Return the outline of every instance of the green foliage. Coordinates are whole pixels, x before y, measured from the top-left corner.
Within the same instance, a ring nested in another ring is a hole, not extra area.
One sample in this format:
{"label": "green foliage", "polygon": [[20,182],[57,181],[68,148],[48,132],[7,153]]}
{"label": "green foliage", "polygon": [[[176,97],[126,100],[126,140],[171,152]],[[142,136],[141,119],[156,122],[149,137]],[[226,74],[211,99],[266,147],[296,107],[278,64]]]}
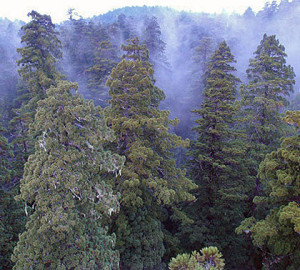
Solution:
{"label": "green foliage", "polygon": [[39,101],[34,123],[32,130],[43,130],[35,145],[35,153],[29,157],[21,183],[21,193],[16,199],[25,201],[26,208],[30,205],[33,209],[33,213],[26,225],[26,231],[22,233],[12,259],[16,263],[13,269],[87,269],[118,269],[118,253],[113,250],[114,238],[106,233],[105,224],[105,216],[110,216],[113,212],[118,210],[118,201],[111,189],[99,176],[101,171],[120,172],[124,159],[103,149],[103,143],[114,138],[113,132],[105,125],[105,120],[99,107],[95,107],[91,101],[85,101],[77,92],[74,97],[70,91],[77,90],[77,84],[60,81],[57,87],[50,87],[47,91],[47,98]]}
{"label": "green foliage", "polygon": [[[206,82],[205,77],[205,76],[210,58],[214,52],[216,48],[216,41],[211,37],[203,37],[199,42],[195,48],[194,51],[193,59],[192,80],[191,89],[192,87],[193,96],[197,101],[201,100],[203,97],[203,91],[202,91],[205,87]],[[195,99],[194,102],[195,104]]]}
{"label": "green foliage", "polygon": [[12,263],[10,259],[13,249],[17,242],[18,238],[18,234],[22,232],[24,228],[24,213],[19,204],[14,201],[14,196],[17,194],[18,188],[13,186],[15,185],[14,180],[15,173],[12,164],[12,160],[13,156],[12,153],[11,146],[5,136],[6,131],[0,121],[0,265],[5,269],[12,269]]}
{"label": "green foliage", "polygon": [[[173,134],[169,133],[169,125],[175,125],[178,120],[169,120],[169,112],[158,109],[160,103],[165,97],[164,92],[154,85],[153,70],[148,61],[148,52],[145,45],[139,45],[139,40],[135,38],[121,48],[125,51],[123,59],[112,72],[107,84],[110,88],[109,92],[112,98],[110,101],[111,107],[107,109],[108,121],[117,136],[117,141],[111,146],[126,157],[126,162],[121,176],[117,179],[116,188],[121,194],[121,211],[117,221],[117,235],[121,252],[121,269],[153,269],[161,264],[161,258],[164,252],[161,222],[161,204],[176,207],[176,203],[193,199],[192,195],[187,191],[195,186],[185,176],[185,172],[177,167],[170,150],[175,147],[186,146],[188,142]],[[135,237],[133,242],[129,234]],[[142,260],[137,262],[136,256]],[[141,231],[148,232],[143,235]]]}
{"label": "green foliage", "polygon": [[96,56],[94,61],[95,63],[91,68],[87,69],[86,73],[87,72],[89,76],[89,85],[90,91],[93,95],[93,99],[99,103],[99,101],[103,101],[108,98],[107,96],[107,92],[105,88],[105,84],[114,66],[116,66],[118,58],[117,57],[117,51],[115,47],[108,41],[102,41],[99,45],[99,47],[96,52]]}
{"label": "green foliage", "polygon": [[94,100],[95,104],[108,105],[104,102],[108,97],[108,90],[105,86],[106,80],[112,69],[119,60],[118,55],[119,52],[116,48],[116,43],[112,44],[111,40],[113,39],[112,34],[110,36],[110,27],[99,22],[85,20],[81,18],[77,19],[73,18],[71,9],[70,14],[70,19],[60,26],[61,37],[63,48],[64,57],[58,68],[63,70],[69,80],[76,81],[79,85],[84,97]]}
{"label": "green foliage", "polygon": [[172,259],[170,263],[169,264],[169,269],[172,270],[220,270],[224,269],[224,259],[222,259],[222,255],[216,247],[210,246],[211,247],[206,247],[200,250],[200,253],[196,251],[193,251],[192,254],[186,254],[177,255],[177,257]]}
{"label": "green foliage", "polygon": [[164,268],[161,262],[161,258],[163,257],[165,250],[163,243],[164,237],[161,222],[153,215],[154,211],[149,209],[149,207],[143,207],[135,211],[131,211],[131,209],[122,209],[121,213],[117,220],[117,236],[118,238],[121,256],[121,269],[160,269]]}
{"label": "green foliage", "polygon": [[12,176],[10,161],[12,157],[12,152],[10,144],[9,144],[7,139],[5,136],[6,129],[3,126],[1,122],[0,123],[0,172],[1,170],[0,179],[0,189],[4,189],[9,187],[10,181],[10,179]]}
{"label": "green foliage", "polygon": [[[258,168],[260,163],[267,154],[276,149],[279,145],[281,137],[287,134],[288,128],[286,123],[282,120],[282,116],[280,112],[288,104],[286,97],[293,91],[294,79],[295,75],[292,67],[286,64],[286,56],[285,49],[274,36],[269,36],[265,35],[254,53],[254,58],[250,60],[249,68],[247,70],[249,81],[247,85],[242,85],[241,90],[244,119],[244,125],[247,135],[248,140],[251,146],[247,152],[249,162],[249,174],[257,178]],[[249,234],[256,223],[255,218],[261,219],[266,215],[270,205],[268,200],[262,196],[263,193],[268,194],[270,189],[269,180],[265,181],[262,176],[256,179],[255,195],[262,195],[254,198],[252,216],[244,221],[237,232],[245,231]],[[261,232],[254,236],[251,232],[251,237],[261,243],[274,232],[274,225],[276,222],[276,215],[273,211],[274,214],[264,221],[258,222],[257,229]],[[276,166],[273,161],[267,164],[276,172]],[[264,249],[260,253],[263,258],[268,256]],[[270,227],[265,231],[266,226]],[[258,176],[262,175],[259,172]]]}
{"label": "green foliage", "polygon": [[204,99],[201,109],[192,111],[201,117],[195,121],[197,125],[194,129],[197,134],[197,140],[192,141],[188,154],[190,158],[187,164],[191,177],[199,187],[194,192],[197,200],[185,208],[189,216],[193,219],[194,223],[181,227],[180,236],[182,240],[182,246],[188,250],[195,249],[199,246],[214,244],[222,248],[229,267],[241,266],[247,262],[250,267],[249,255],[251,251],[241,237],[236,237],[233,230],[240,222],[249,209],[249,196],[254,186],[254,179],[249,176],[245,155],[248,145],[243,138],[243,134],[237,129],[239,124],[237,117],[239,107],[236,101],[236,87],[239,80],[232,74],[235,70],[231,63],[235,62],[234,58],[225,42],[221,42],[211,58],[206,73],[206,87],[204,93]]}
{"label": "green foliage", "polygon": [[[16,245],[18,241],[18,235],[24,231],[26,219],[25,220],[24,206],[23,204],[14,200],[14,196],[15,196],[19,193],[18,187],[11,187],[8,189],[4,189],[2,186],[0,189],[0,264],[3,269],[12,269],[13,265],[11,257],[13,250]],[[3,174],[1,171],[1,177]]]}
{"label": "green foliage", "polygon": [[42,96],[46,94],[46,90],[53,84],[58,75],[56,71],[56,60],[62,57],[60,42],[57,37],[58,32],[55,31],[55,26],[52,22],[50,16],[46,15],[42,15],[35,11],[31,11],[28,15],[33,19],[21,28],[24,34],[22,37],[21,42],[27,45],[16,50],[21,55],[21,59],[17,62],[20,67],[19,72],[24,81],[28,82],[29,89],[34,96]]}
{"label": "green foliage", "polygon": [[[264,252],[264,263],[267,267],[274,264],[275,269],[296,269],[300,267],[299,252],[300,239],[299,235],[300,229],[300,212],[299,199],[300,191],[299,187],[300,179],[299,171],[300,167],[300,152],[299,148],[300,142],[300,138],[298,134],[297,136],[288,137],[283,140],[280,148],[267,155],[264,161],[260,164],[258,177],[266,187],[265,196],[255,197],[255,203],[268,203],[270,210],[264,219],[258,220],[252,217],[244,221],[237,230],[237,233],[245,232],[250,234],[253,244],[261,248]],[[300,111],[295,112],[287,112],[286,121],[300,126]]]}
{"label": "green foliage", "polygon": [[55,26],[52,22],[50,16],[46,15],[42,15],[35,11],[31,11],[28,15],[33,19],[21,28],[22,34],[21,43],[25,43],[23,47],[16,50],[22,57],[16,62],[20,67],[18,71],[23,81],[19,82],[17,96],[14,102],[13,117],[10,122],[13,138],[15,161],[15,167],[18,172],[18,178],[20,179],[23,172],[23,167],[28,157],[34,151],[34,134],[28,134],[29,125],[33,122],[37,106],[37,102],[46,97],[46,90],[51,86],[56,84],[56,82],[61,76],[56,69],[56,61],[62,57],[60,41],[57,39],[58,32],[55,31]]}
{"label": "green foliage", "polygon": [[294,81],[295,75],[293,69],[290,65],[286,65],[286,56],[285,49],[274,36],[269,36],[265,35],[254,53],[255,55],[254,59],[250,59],[250,63],[247,72],[249,80],[249,84],[241,86],[242,102],[244,108],[246,128],[249,139],[257,153],[259,163],[265,154],[279,146],[279,140],[284,134],[284,127],[279,110],[288,104],[286,98],[293,90]]}

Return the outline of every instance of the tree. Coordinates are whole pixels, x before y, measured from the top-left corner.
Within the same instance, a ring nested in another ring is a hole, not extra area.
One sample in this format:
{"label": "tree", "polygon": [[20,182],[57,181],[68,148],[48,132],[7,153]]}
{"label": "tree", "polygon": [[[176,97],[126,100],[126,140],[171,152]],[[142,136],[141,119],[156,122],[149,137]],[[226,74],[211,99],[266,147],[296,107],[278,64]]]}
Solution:
{"label": "tree", "polygon": [[191,143],[188,154],[189,158],[187,164],[191,178],[200,187],[192,192],[197,200],[185,208],[189,216],[193,219],[194,223],[187,226],[182,226],[180,234],[183,246],[190,250],[194,250],[198,247],[214,244],[222,248],[229,267],[244,264],[249,258],[247,246],[241,239],[234,236],[234,228],[239,224],[248,208],[248,196],[254,186],[254,179],[248,176],[247,163],[244,155],[247,149],[247,144],[243,139],[243,135],[238,128],[240,124],[237,118],[239,108],[236,102],[237,84],[240,80],[232,74],[236,69],[231,65],[236,61],[225,41],[220,43],[208,63],[208,68],[205,75],[206,81],[203,102],[200,109],[192,111],[200,117],[194,122],[198,125],[192,129],[197,133],[197,139]]}
{"label": "tree", "polygon": [[271,2],[266,2],[264,8],[259,12],[258,12],[257,16],[262,18],[264,20],[270,20],[277,15],[278,9],[279,7],[276,0],[274,0],[270,3]]}
{"label": "tree", "polygon": [[206,79],[205,81],[205,76],[208,66],[208,62],[214,51],[216,46],[215,43],[214,39],[211,37],[203,37],[199,42],[198,46],[194,48],[194,52],[193,63],[191,81],[192,99],[190,102],[194,105],[196,105],[196,101],[197,102],[203,98],[203,93],[202,89],[206,88],[205,87]]}
{"label": "tree", "polygon": [[250,63],[247,72],[249,83],[241,87],[242,102],[244,109],[246,127],[249,141],[253,143],[252,147],[257,149],[257,153],[260,157],[255,158],[259,163],[265,154],[275,149],[279,146],[280,139],[284,134],[284,126],[281,118],[280,109],[288,104],[286,98],[293,90],[294,81],[295,75],[293,69],[290,65],[286,65],[286,57],[285,48],[281,45],[274,35],[268,36],[265,34],[257,49],[254,53],[255,55],[254,59],[250,59]]}
{"label": "tree", "polygon": [[93,94],[93,100],[98,103],[103,103],[108,97],[108,91],[105,87],[105,84],[112,70],[117,64],[118,57],[117,56],[117,51],[115,47],[108,41],[102,41],[99,46],[97,50],[96,55],[94,62],[95,64],[90,68],[86,70],[89,76],[89,85],[90,90]]}
{"label": "tree", "polygon": [[[253,217],[244,220],[237,230],[237,233],[245,233],[251,237],[254,245],[262,249],[263,261],[266,269],[282,269],[299,269],[300,265],[300,255],[299,251],[300,239],[299,232],[300,234],[300,173],[299,175],[300,163],[299,159],[300,153],[300,137],[297,135],[291,137],[287,137],[283,140],[280,148],[267,155],[263,162],[260,165],[258,175],[260,180],[266,187],[265,196],[257,196],[254,200],[255,203],[268,205],[269,210],[267,214],[264,218],[259,220]],[[300,129],[300,111],[287,112],[285,120],[289,123],[296,124]]]}
{"label": "tree", "polygon": [[127,40],[134,37],[135,33],[135,30],[133,25],[132,24],[132,17],[125,17],[127,16],[123,13],[121,13],[118,17],[117,21],[119,29],[120,29],[122,36],[123,37],[121,37],[123,41]]}
{"label": "tree", "polygon": [[[23,204],[14,200],[14,196],[18,195],[18,187],[9,187],[9,189],[2,185],[0,188],[0,264],[3,269],[12,269],[13,265],[11,258],[12,253],[13,255],[13,250],[17,243],[19,234],[23,232],[25,228],[25,222],[26,222]],[[1,172],[1,177],[3,176],[3,172]]]}
{"label": "tree", "polygon": [[193,251],[192,254],[182,254],[178,255],[175,259],[174,257],[169,264],[169,269],[172,270],[220,270],[224,269],[224,259],[221,259],[222,255],[216,247],[210,246],[211,247],[206,247],[200,250],[200,253],[196,251]]}
{"label": "tree", "polygon": [[[249,83],[241,86],[242,105],[244,118],[244,125],[247,136],[247,139],[251,146],[247,152],[248,160],[252,162],[249,165],[249,175],[256,178],[256,184],[253,195],[262,195],[265,187],[257,176],[259,165],[267,154],[279,147],[281,137],[286,136],[287,126],[282,120],[281,111],[288,103],[286,98],[293,90],[294,81],[295,75],[293,69],[290,65],[286,65],[286,55],[284,46],[280,44],[274,35],[270,36],[264,35],[254,54],[254,58],[250,60],[249,66],[247,72]],[[262,204],[258,205],[254,203],[252,209],[250,216],[260,215],[264,210]]]}
{"label": "tree", "polygon": [[11,146],[8,142],[7,138],[5,136],[5,132],[7,132],[7,131],[3,126],[1,122],[0,123],[0,158],[1,156],[0,163],[0,172],[1,170],[0,179],[0,185],[1,189],[6,189],[9,187],[11,175],[12,174],[11,169],[10,160],[12,156]]}
{"label": "tree", "polygon": [[169,125],[175,125],[178,121],[169,119],[169,112],[158,109],[160,103],[165,97],[164,92],[154,85],[153,70],[148,61],[149,57],[145,45],[140,45],[137,37],[121,47],[125,53],[122,60],[113,70],[106,84],[110,87],[111,105],[107,110],[108,122],[117,135],[117,140],[111,147],[118,150],[118,154],[126,156],[126,160],[121,176],[117,178],[116,190],[121,193],[121,209],[114,228],[117,233],[118,246],[121,253],[121,269],[152,269],[161,268],[161,261],[164,251],[162,225],[162,206],[167,205],[176,209],[176,203],[193,199],[188,190],[195,186],[185,176],[185,171],[178,169],[172,156],[171,149],[180,146],[186,146],[188,142],[169,132]]}
{"label": "tree", "polygon": [[26,43],[24,47],[17,49],[17,52],[21,55],[21,59],[16,63],[20,66],[19,73],[24,81],[28,82],[29,91],[31,92],[34,97],[42,98],[46,93],[46,91],[50,86],[55,84],[55,80],[60,77],[60,76],[56,70],[56,61],[62,57],[61,48],[61,44],[58,38],[57,39],[58,32],[55,31],[55,26],[52,22],[50,16],[46,15],[42,15],[35,11],[31,11],[28,15],[33,19],[21,28],[24,34],[21,39],[21,43]]}
{"label": "tree", "polygon": [[142,37],[144,43],[149,51],[149,55],[150,61],[155,67],[160,66],[164,66],[168,65],[165,54],[166,44],[161,38],[161,29],[156,17],[153,16],[152,18],[145,21],[145,30]]}
{"label": "tree", "polygon": [[[33,212],[26,226],[26,231],[21,234],[12,259],[16,263],[14,269],[112,269],[118,269],[118,253],[113,250],[114,238],[106,233],[104,218],[109,216],[119,208],[117,196],[112,193],[111,187],[98,175],[104,171],[119,173],[124,159],[119,156],[104,150],[102,144],[106,141],[114,138],[113,132],[107,127],[100,107],[95,107],[92,101],[85,101],[77,92],[77,84],[61,81],[56,87],[52,86],[47,91],[47,98],[38,102],[38,106],[33,127],[33,130],[43,130],[35,146],[35,153],[30,156],[25,166],[24,174],[21,183],[21,193],[16,199],[25,201],[25,212],[31,207]],[[76,91],[75,97],[71,92]]]}
{"label": "tree", "polygon": [[245,11],[243,15],[244,18],[248,20],[253,20],[255,18],[255,14],[252,9],[251,7],[248,7]]}
{"label": "tree", "polygon": [[15,202],[14,197],[18,192],[18,188],[15,181],[14,182],[16,172],[12,162],[13,158],[13,153],[11,147],[6,137],[7,131],[0,122],[0,265],[5,269],[12,269],[12,263],[10,259],[14,248],[17,243],[19,233],[23,232],[25,225],[24,213],[23,208],[20,203]]}
{"label": "tree", "polygon": [[28,133],[29,126],[33,121],[38,101],[46,97],[46,89],[55,84],[61,76],[56,69],[56,61],[62,57],[60,41],[57,39],[58,32],[55,31],[55,26],[52,22],[50,16],[46,15],[42,15],[35,11],[31,11],[28,15],[33,19],[21,28],[23,35],[20,42],[26,44],[17,50],[21,57],[17,63],[20,67],[18,71],[23,81],[19,85],[19,89],[17,97],[15,100],[14,115],[11,121],[13,137],[15,159],[17,162],[16,167],[19,167],[19,179],[23,173],[23,166],[29,155],[33,152],[34,144],[31,134]]}
{"label": "tree", "polygon": [[5,130],[0,121],[0,182],[0,231],[1,235],[0,248],[0,264],[4,267],[8,268],[11,264],[9,258],[12,252],[14,242],[12,239],[13,237],[11,231],[11,227],[9,227],[8,221],[9,213],[5,212],[7,211],[6,207],[10,205],[10,197],[5,191],[8,189],[12,172],[11,173],[10,159],[12,155],[10,147],[7,138],[4,136]]}

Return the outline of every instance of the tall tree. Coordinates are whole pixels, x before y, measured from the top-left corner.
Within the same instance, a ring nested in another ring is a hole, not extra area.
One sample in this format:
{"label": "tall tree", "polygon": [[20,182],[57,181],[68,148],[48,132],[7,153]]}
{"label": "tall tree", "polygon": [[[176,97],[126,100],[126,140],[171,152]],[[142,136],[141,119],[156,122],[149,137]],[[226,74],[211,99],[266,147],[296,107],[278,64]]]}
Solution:
{"label": "tall tree", "polygon": [[157,18],[153,16],[152,18],[148,19],[146,19],[145,24],[145,28],[144,32],[142,36],[142,39],[146,46],[149,51],[149,55],[150,61],[156,68],[157,65],[161,66],[167,64],[167,60],[165,55],[166,43],[162,40],[161,33],[161,29],[159,24]]}
{"label": "tall tree", "polygon": [[116,47],[112,45],[110,41],[101,41],[96,51],[95,56],[94,65],[86,71],[88,73],[89,81],[88,88],[89,86],[90,91],[93,95],[93,99],[97,105],[98,104],[104,105],[104,103],[108,98],[108,92],[107,88],[105,84],[114,66],[116,66],[119,59],[117,56],[117,51]]}
{"label": "tall tree", "polygon": [[[267,154],[279,147],[281,137],[285,136],[287,132],[287,124],[282,119],[281,110],[289,104],[286,98],[293,90],[295,74],[292,67],[286,64],[286,55],[284,46],[280,44],[274,35],[270,36],[264,34],[263,38],[254,54],[254,58],[250,60],[249,66],[247,72],[249,83],[241,86],[241,100],[244,119],[244,125],[247,136],[247,139],[251,146],[246,153],[249,161],[249,175],[256,178],[256,184],[253,195],[262,195],[264,191],[264,185],[257,176],[259,165]],[[252,208],[252,212],[250,216],[263,214],[263,204],[258,205],[254,203]]]}
{"label": "tall tree", "polygon": [[132,17],[128,17],[123,13],[122,13],[118,16],[117,21],[117,23],[119,28],[121,32],[122,37],[121,37],[123,41],[127,40],[134,37],[135,33],[136,32],[132,23]]}
{"label": "tall tree", "polygon": [[13,259],[15,263],[14,269],[118,269],[118,255],[113,249],[114,238],[107,234],[103,222],[105,216],[109,216],[118,209],[118,201],[116,195],[112,194],[111,188],[99,177],[100,171],[109,171],[119,173],[124,159],[104,150],[102,143],[113,138],[113,133],[106,125],[100,108],[94,106],[92,101],[85,101],[77,92],[74,97],[71,92],[78,89],[76,84],[62,81],[58,83],[57,87],[50,87],[47,91],[47,98],[38,102],[38,106],[33,127],[36,131],[43,130],[35,147],[35,153],[31,155],[25,166],[24,176],[21,181],[21,193],[17,198],[24,201],[26,206],[25,211],[31,206],[33,213],[26,225],[26,231],[20,235],[18,244],[15,249]]}
{"label": "tall tree", "polygon": [[21,43],[25,43],[23,47],[17,50],[21,57],[17,63],[20,67],[18,71],[23,81],[20,83],[18,95],[15,101],[14,116],[11,122],[13,131],[14,147],[15,157],[19,164],[18,166],[20,169],[19,178],[22,175],[23,165],[34,148],[34,142],[28,132],[29,126],[33,121],[38,101],[46,97],[46,89],[55,84],[61,76],[56,69],[56,61],[62,57],[60,41],[57,38],[58,32],[55,31],[55,26],[52,22],[50,16],[46,15],[42,15],[35,11],[31,11],[28,15],[33,19],[21,28],[23,35],[21,39]]}
{"label": "tall tree", "polygon": [[249,82],[241,87],[242,103],[244,107],[245,119],[246,127],[249,140],[253,143],[253,149],[257,149],[257,154],[261,157],[255,158],[260,162],[265,154],[279,147],[280,139],[284,134],[284,124],[281,118],[280,110],[289,103],[286,98],[293,90],[294,81],[295,75],[293,69],[290,65],[286,65],[286,55],[284,46],[280,44],[274,35],[270,36],[265,35],[254,53],[255,57],[251,59],[247,73]]}
{"label": "tall tree", "polygon": [[203,99],[203,90],[205,87],[206,79],[205,81],[205,76],[210,58],[214,52],[216,48],[215,40],[211,37],[204,37],[198,42],[198,46],[194,50],[193,63],[191,71],[191,76],[190,85],[192,94],[191,97],[190,104],[194,106],[200,102],[198,101]]}
{"label": "tall tree", "polygon": [[177,202],[194,199],[187,190],[195,186],[185,176],[185,171],[178,169],[170,151],[173,147],[186,146],[188,142],[169,132],[169,125],[175,125],[178,121],[169,119],[169,112],[158,109],[160,103],[165,97],[164,92],[154,85],[153,70],[149,62],[148,52],[145,45],[140,45],[137,37],[121,47],[125,53],[122,60],[112,72],[106,84],[110,87],[111,105],[107,112],[109,124],[118,136],[113,148],[126,157],[126,162],[121,176],[118,177],[116,188],[121,194],[121,210],[116,222],[115,229],[117,233],[118,244],[121,254],[121,269],[161,269],[162,258],[165,248],[163,244],[164,237],[162,229],[162,206],[167,205],[175,208]]}
{"label": "tall tree", "polygon": [[46,95],[46,91],[50,86],[55,84],[55,80],[60,76],[56,70],[56,61],[62,57],[61,48],[61,44],[57,36],[59,34],[55,30],[55,26],[52,22],[50,16],[46,15],[42,15],[35,11],[31,11],[28,15],[33,19],[21,28],[24,34],[21,39],[21,43],[26,43],[24,47],[17,49],[18,53],[21,55],[21,59],[17,62],[20,67],[19,73],[24,81],[28,82],[28,87],[33,96],[36,97],[41,98]]}
{"label": "tall tree", "polygon": [[[266,186],[265,195],[256,197],[254,201],[259,204],[265,204],[270,209],[263,219],[258,219],[251,217],[243,221],[237,231],[240,234],[244,232],[251,237],[253,244],[262,250],[264,266],[268,269],[299,269],[300,265],[300,253],[299,249],[300,243],[300,172],[300,137],[299,134],[295,136],[287,137],[283,140],[280,148],[267,155],[263,162],[260,165],[258,175],[262,183]],[[300,129],[300,111],[287,112],[285,120],[289,123],[296,124]]]}
{"label": "tall tree", "polygon": [[194,129],[197,134],[197,140],[192,142],[188,153],[190,157],[187,165],[189,169],[191,177],[199,187],[194,192],[197,200],[186,207],[187,213],[194,219],[194,223],[188,226],[183,226],[181,233],[183,244],[187,249],[195,250],[197,248],[211,244],[219,246],[224,252],[225,260],[230,267],[243,264],[248,260],[249,254],[242,240],[234,235],[234,229],[243,218],[247,208],[248,195],[254,185],[254,179],[247,176],[248,172],[245,164],[244,155],[248,145],[242,139],[242,133],[235,127],[239,124],[237,119],[238,107],[236,101],[238,79],[232,74],[236,69],[231,65],[236,61],[225,41],[221,42],[208,63],[208,68],[205,76],[206,80],[206,87],[204,93],[204,99],[201,109],[192,111],[201,117],[195,121],[197,125]]}

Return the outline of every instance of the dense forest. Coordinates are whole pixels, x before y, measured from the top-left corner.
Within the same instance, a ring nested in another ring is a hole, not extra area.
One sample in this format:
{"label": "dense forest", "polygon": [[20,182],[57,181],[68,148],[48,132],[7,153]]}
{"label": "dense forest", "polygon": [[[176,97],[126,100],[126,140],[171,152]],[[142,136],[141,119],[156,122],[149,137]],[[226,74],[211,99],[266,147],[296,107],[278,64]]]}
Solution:
{"label": "dense forest", "polygon": [[190,270],[245,269],[300,270],[300,85],[296,78],[300,72],[299,33],[300,15],[300,0],[269,1],[256,15],[250,7],[242,14],[214,14],[181,12],[162,7],[125,7],[91,18],[83,18],[73,8],[68,11],[68,20],[55,25],[49,16],[30,10],[28,23],[0,18],[0,156],[0,269],[74,269]]}

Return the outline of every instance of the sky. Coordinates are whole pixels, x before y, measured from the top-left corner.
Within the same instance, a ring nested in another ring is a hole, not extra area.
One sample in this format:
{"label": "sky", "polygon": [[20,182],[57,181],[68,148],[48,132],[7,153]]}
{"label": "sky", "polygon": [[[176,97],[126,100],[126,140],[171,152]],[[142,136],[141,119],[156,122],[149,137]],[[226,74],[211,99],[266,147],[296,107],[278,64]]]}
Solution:
{"label": "sky", "polygon": [[50,15],[54,23],[58,23],[68,19],[67,10],[74,7],[78,14],[85,18],[105,13],[112,10],[126,6],[141,6],[145,5],[150,6],[167,6],[179,10],[198,12],[219,13],[224,11],[230,13],[234,12],[238,13],[242,13],[250,6],[256,12],[262,8],[267,0],[0,0],[1,2],[0,17],[12,20],[18,19],[26,22],[30,21],[27,15],[31,10],[35,10],[40,13]]}

